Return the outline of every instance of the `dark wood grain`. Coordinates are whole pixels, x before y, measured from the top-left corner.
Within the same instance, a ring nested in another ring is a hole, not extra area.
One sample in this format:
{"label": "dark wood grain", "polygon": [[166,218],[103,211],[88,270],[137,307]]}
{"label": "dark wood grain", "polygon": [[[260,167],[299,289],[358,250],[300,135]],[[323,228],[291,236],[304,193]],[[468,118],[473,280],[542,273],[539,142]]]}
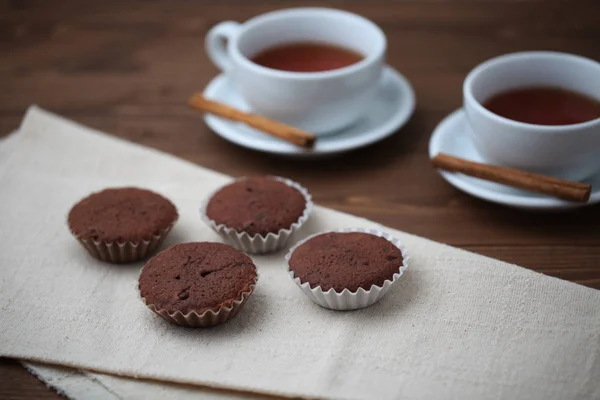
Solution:
{"label": "dark wood grain", "polygon": [[[539,49],[567,51],[600,60],[600,1],[580,1],[491,0],[321,1],[312,5],[328,5],[354,11],[376,21],[385,31],[389,40],[388,61],[411,81],[417,94],[417,111],[408,125],[392,137],[376,145],[332,159],[320,161],[292,161],[248,151],[221,140],[204,125],[201,115],[187,108],[186,101],[193,91],[203,88],[218,71],[203,53],[203,38],[210,26],[227,19],[241,21],[271,9],[311,4],[306,2],[253,0],[185,2],[155,1],[37,1],[0,1],[0,136],[17,128],[26,108],[34,103],[82,123],[144,145],[160,149],[199,164],[232,175],[275,173],[300,181],[308,187],[319,204],[379,221],[389,226],[595,288],[600,288],[600,206],[565,214],[532,214],[492,205],[470,197],[450,187],[430,168],[427,153],[428,138],[436,124],[449,112],[461,106],[461,85],[465,75],[474,65],[490,57],[513,51]],[[48,399],[58,397],[14,362],[0,360],[0,399]]]}

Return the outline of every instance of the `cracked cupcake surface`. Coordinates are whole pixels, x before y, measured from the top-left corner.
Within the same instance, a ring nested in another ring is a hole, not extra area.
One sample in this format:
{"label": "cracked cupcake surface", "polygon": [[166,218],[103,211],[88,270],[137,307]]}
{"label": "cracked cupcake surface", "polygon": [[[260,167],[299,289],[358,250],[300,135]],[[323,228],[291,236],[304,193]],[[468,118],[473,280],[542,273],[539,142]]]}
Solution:
{"label": "cracked cupcake surface", "polygon": [[224,187],[214,194],[207,204],[206,215],[218,224],[221,224],[233,229],[237,232],[245,232],[252,236],[257,235],[265,236],[269,233],[277,233],[283,229],[288,229],[301,218],[307,205],[304,196],[296,189],[284,183],[269,177],[252,177],[238,180]]}
{"label": "cracked cupcake surface", "polygon": [[148,190],[130,187],[125,188],[112,188],[94,193],[83,199],[73,206],[68,216],[68,224],[70,229],[76,237],[86,240],[91,240],[110,243],[137,242],[148,240],[173,224],[178,218],[177,209],[169,200],[158,194]]}
{"label": "cracked cupcake surface", "polygon": [[170,313],[181,312],[185,314],[193,311],[200,315],[209,310],[217,311],[223,307],[229,307],[234,301],[242,299],[242,293],[251,292],[251,286],[256,283],[257,273],[256,268],[250,257],[225,244],[219,243],[197,242],[191,243],[177,244],[167,249],[150,259],[144,267],[139,278],[139,284],[140,294],[145,300],[147,304],[152,304],[158,309],[163,309]]}
{"label": "cracked cupcake surface", "polygon": [[397,273],[403,263],[402,251],[387,239],[375,235],[358,232],[330,232],[313,237],[295,249],[289,261],[289,268],[302,283],[308,282],[312,288],[319,287],[325,292],[332,288],[337,292],[341,292],[345,289],[355,292],[360,288],[368,290],[374,285],[382,287],[386,280],[392,280],[395,273]]}

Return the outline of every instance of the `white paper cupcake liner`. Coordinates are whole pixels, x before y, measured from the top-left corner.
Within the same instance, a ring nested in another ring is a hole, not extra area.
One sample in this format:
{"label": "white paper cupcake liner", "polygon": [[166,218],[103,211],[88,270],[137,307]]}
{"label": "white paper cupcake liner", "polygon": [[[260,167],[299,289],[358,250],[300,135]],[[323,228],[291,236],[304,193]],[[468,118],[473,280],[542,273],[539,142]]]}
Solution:
{"label": "white paper cupcake liner", "polygon": [[[398,239],[387,233],[373,229],[347,228],[313,234],[294,245],[286,255],[285,259],[288,265],[288,273],[293,280],[310,299],[317,304],[323,307],[334,310],[353,310],[363,308],[372,305],[381,299],[393,284],[401,277],[408,266],[409,257],[404,246]],[[320,286],[312,288],[308,282],[302,282],[289,267],[289,262],[294,251],[313,237],[332,232],[360,232],[375,235],[387,239],[402,252],[403,262],[397,273],[394,273],[391,279],[385,280],[382,286],[372,285],[368,291],[360,287],[355,293],[345,288],[342,292],[337,292],[332,288],[327,291],[323,291]]]}
{"label": "white paper cupcake liner", "polygon": [[149,304],[141,294],[139,286],[139,280],[136,284],[138,294],[143,303],[151,310],[168,322],[174,324],[187,327],[193,327],[200,328],[209,327],[221,324],[229,320],[239,313],[254,290],[258,281],[258,270],[257,274],[252,285],[248,288],[251,290],[242,293],[240,298],[235,300],[228,306],[223,306],[216,310],[209,309],[201,314],[191,311],[184,315],[181,311],[169,312],[164,309],[159,309],[153,304]]}
{"label": "white paper cupcake liner", "polygon": [[[222,237],[225,241],[233,247],[239,250],[247,253],[258,254],[272,253],[286,246],[290,238],[308,219],[313,208],[312,197],[304,187],[293,181],[285,178],[274,176],[270,177],[289,186],[299,191],[304,197],[306,204],[303,214],[289,229],[282,229],[275,233],[268,233],[265,237],[258,234],[252,236],[245,232],[239,232],[222,224],[218,224],[206,215],[206,209],[209,201],[222,187],[219,188],[209,195],[202,204],[200,212],[202,220]],[[242,180],[245,178],[241,178],[237,180]]]}
{"label": "white paper cupcake liner", "polygon": [[155,234],[148,240],[144,240],[137,242],[107,242],[90,239],[85,239],[80,237],[71,231],[80,244],[86,249],[91,256],[102,261],[118,264],[123,263],[130,263],[142,260],[154,252],[162,243],[176,222],[175,220],[169,227]]}

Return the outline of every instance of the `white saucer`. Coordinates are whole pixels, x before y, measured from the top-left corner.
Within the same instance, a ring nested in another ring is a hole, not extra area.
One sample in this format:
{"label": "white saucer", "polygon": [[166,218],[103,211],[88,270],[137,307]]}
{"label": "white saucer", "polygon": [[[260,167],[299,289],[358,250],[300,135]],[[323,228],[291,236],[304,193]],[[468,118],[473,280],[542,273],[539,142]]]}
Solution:
{"label": "white saucer", "polygon": [[[303,149],[260,132],[243,124],[229,121],[212,115],[206,115],[205,120],[208,126],[221,137],[231,142],[247,148],[264,152],[285,155],[303,157],[311,157],[335,154],[363,147],[383,139],[391,135],[407,122],[414,110],[415,104],[415,96],[410,84],[403,76],[391,67],[386,66],[383,72],[378,93],[375,100],[371,104],[366,115],[354,125],[339,132],[318,138],[315,148],[311,150]],[[244,101],[227,76],[221,74],[211,81],[204,91],[206,97],[222,102],[243,110],[249,110],[248,106]]]}
{"label": "white saucer", "polygon": [[[592,193],[588,203],[584,204],[565,201],[483,180],[461,174],[444,171],[439,171],[442,177],[453,186],[467,193],[484,200],[517,208],[533,210],[561,210],[582,207],[600,202],[600,171],[586,182],[592,184]],[[469,128],[464,110],[460,109],[455,111],[442,120],[433,132],[429,144],[429,156],[432,157],[441,152],[477,162],[485,162],[474,147],[469,135]]]}

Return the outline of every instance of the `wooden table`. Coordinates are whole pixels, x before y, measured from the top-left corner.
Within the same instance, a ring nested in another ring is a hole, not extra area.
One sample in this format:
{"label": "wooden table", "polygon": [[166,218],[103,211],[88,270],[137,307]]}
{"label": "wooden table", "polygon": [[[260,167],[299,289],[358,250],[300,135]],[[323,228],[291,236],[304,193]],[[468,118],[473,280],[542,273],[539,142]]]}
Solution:
{"label": "wooden table", "polygon": [[[193,91],[204,87],[218,72],[203,52],[203,37],[212,25],[226,19],[242,21],[271,9],[304,5],[308,2],[239,0],[235,1],[151,2],[100,1],[92,2],[64,1],[3,1],[0,6],[0,136],[17,128],[26,108],[33,103],[87,125],[172,154],[233,176],[276,173],[304,183],[319,204],[375,220],[388,226],[516,264],[547,274],[600,289],[600,206],[563,214],[539,214],[522,212],[487,203],[461,193],[444,182],[428,164],[427,145],[432,130],[445,115],[461,106],[461,85],[467,71],[483,60],[504,53],[522,50],[543,49],[566,51],[600,60],[600,1],[475,0],[341,1],[317,2],[359,13],[379,24],[389,37],[388,61],[411,81],[417,94],[417,110],[409,124],[391,138],[365,149],[322,161],[294,161],[253,152],[223,141],[205,126],[201,115],[187,108],[186,100]],[[13,360],[0,360],[0,399],[49,399],[58,397]]]}

